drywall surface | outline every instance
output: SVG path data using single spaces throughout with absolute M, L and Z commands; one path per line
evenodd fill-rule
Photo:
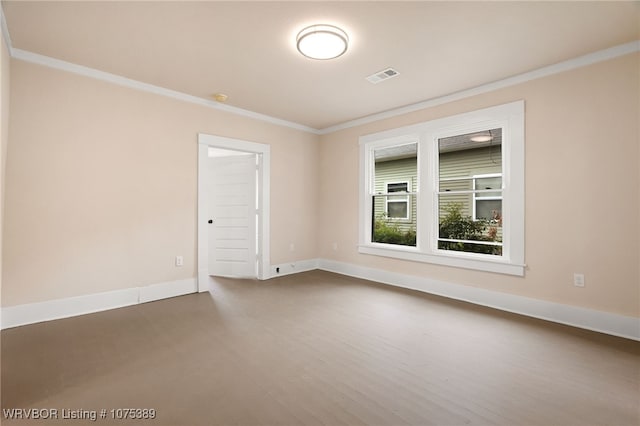
M 637 53 L 457 101 L 321 136 L 319 254 L 321 258 L 508 293 L 628 316 L 640 316 L 639 234 L 640 230 L 639 187 L 639 98 L 640 58 Z M 518 100 L 525 100 L 526 156 L 526 175 L 525 257 L 527 266 L 524 278 L 393 259 L 358 253 L 359 136 Z M 585 273 L 586 287 L 579 288 L 573 285 L 573 272 Z
M 10 306 L 194 278 L 196 272 L 197 134 L 205 133 L 271 145 L 271 262 L 275 264 L 311 258 L 316 256 L 317 202 L 314 191 L 317 186 L 318 136 L 284 127 L 13 59 L 11 87 L 10 159 L 7 165 L 5 244 L 3 282 L 3 306 Z M 176 255 L 184 255 L 184 267 L 175 267 Z
M 5 184 L 7 152 L 9 133 L 10 82 L 10 66 L 11 58 L 3 35 L 0 31 L 0 294 L 1 296 L 2 279 L 2 271 L 3 267 L 2 258 L 3 249 L 2 240 L 4 229 Z M 0 306 L 1 304 L 1 297 L 0 298 Z

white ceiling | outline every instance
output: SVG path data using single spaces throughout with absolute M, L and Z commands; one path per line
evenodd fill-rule
M 139 2 L 60 2 L 2 1 L 12 47 L 111 73 L 209 100 L 214 93 L 223 92 L 229 96 L 228 105 L 321 129 L 366 116 L 458 92 L 607 48 L 640 39 L 640 2 L 218 2 L 153 1 Z M 295 36 L 300 29 L 314 23 L 326 23 L 339 26 L 349 33 L 351 44 L 347 54 L 332 61 L 315 61 L 304 57 L 295 50 Z M 364 77 L 392 66 L 400 75 L 376 85 L 369 83 Z

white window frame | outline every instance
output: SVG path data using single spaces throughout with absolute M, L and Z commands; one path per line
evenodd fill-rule
M 358 249 L 360 253 L 483 271 L 523 276 L 525 268 L 524 257 L 524 202 L 525 198 L 524 171 L 524 100 L 510 103 L 360 137 L 360 195 L 359 199 L 360 223 Z M 498 127 L 503 131 L 502 158 L 502 180 L 503 252 L 501 256 L 438 249 L 437 240 L 439 230 L 438 191 L 439 186 L 438 175 L 438 139 L 446 137 L 470 133 Z M 375 164 L 374 153 L 376 149 L 418 142 L 418 186 L 421 192 L 415 192 L 417 240 L 415 247 L 372 242 L 372 196 L 376 195 L 374 190 L 375 178 Z
M 386 218 L 390 220 L 399 221 L 411 221 L 411 212 L 412 208 L 410 200 L 411 186 L 411 182 L 407 180 L 403 180 L 401 181 L 394 181 L 384 182 L 385 190 L 385 196 L 386 194 L 385 203 L 385 210 Z M 404 202 L 407 206 L 407 216 L 403 217 L 393 217 L 389 216 L 389 212 L 388 208 L 389 202 L 395 203 Z M 406 184 L 407 190 L 406 192 L 393 193 L 389 192 L 389 184 Z M 389 200 L 389 197 L 398 197 L 391 200 Z M 403 197 L 402 199 L 399 197 Z

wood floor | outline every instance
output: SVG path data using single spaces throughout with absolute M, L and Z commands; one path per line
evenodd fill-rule
M 243 280 L 216 280 L 213 299 L 207 292 L 142 305 L 2 331 L 2 408 L 48 408 L 62 410 L 97 410 L 98 421 L 61 419 L 50 421 L 3 420 L 3 424 L 26 424 L 282 425 L 640 425 L 640 343 L 563 326 L 320 271 L 315 271 L 262 282 Z M 111 419 L 111 408 L 154 408 L 157 418 L 148 421 Z M 106 420 L 99 417 L 102 408 L 107 410 Z

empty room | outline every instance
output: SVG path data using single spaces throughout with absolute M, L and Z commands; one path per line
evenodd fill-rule
M 236 425 L 606 425 L 640 425 L 640 2 L 328 1 L 1 1 L 0 15 L 0 164 L 1 424 Z

